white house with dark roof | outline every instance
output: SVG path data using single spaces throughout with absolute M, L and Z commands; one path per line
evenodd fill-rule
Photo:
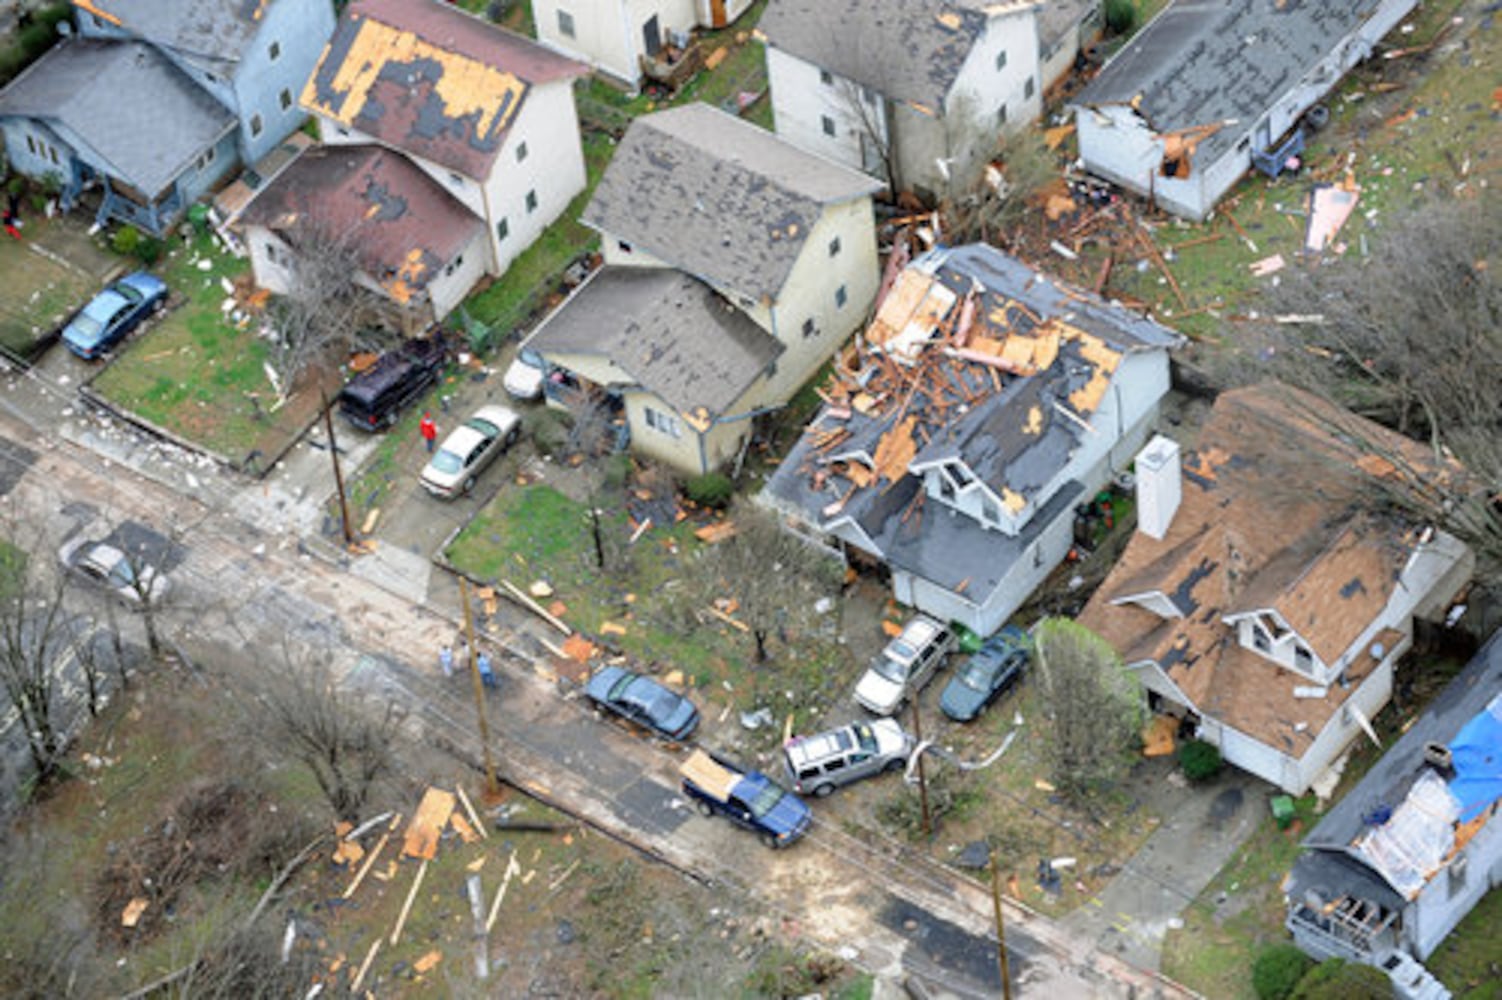
M 538 40 L 549 47 L 586 62 L 610 76 L 635 88 L 643 80 L 642 59 L 657 57 L 663 48 L 686 39 L 697 28 L 723 28 L 734 22 L 751 6 L 752 0 L 533 0 L 532 7 Z
M 1497 633 L 1367 772 L 1307 835 L 1285 884 L 1286 925 L 1296 943 L 1315 959 L 1337 958 L 1373 965 L 1387 973 L 1399 997 L 1438 1000 L 1452 995 L 1421 966 L 1485 895 L 1502 885 L 1502 633 Z
M 1031 125 L 1041 112 L 1040 46 L 1036 3 L 971 0 L 771 0 L 758 25 L 766 40 L 767 69 L 776 133 L 798 146 L 882 178 L 897 189 L 919 189 L 938 196 L 947 193 L 948 177 L 967 178 L 996 151 L 1000 135 Z
M 1135 36 L 1073 100 L 1081 160 L 1088 171 L 1153 200 L 1166 211 L 1200 221 L 1253 164 L 1254 155 L 1276 166 L 1301 148 L 1300 118 L 1326 96 L 1350 68 L 1370 55 L 1380 40 L 1416 6 L 1416 0 L 1325 0 L 1321 2 L 1270 3 L 1263 0 L 1229 0 L 1223 3 L 1172 2 Z
M 323 141 L 330 144 L 378 144 L 401 152 L 487 225 L 486 272 L 498 276 L 561 214 L 584 187 L 586 176 L 572 85 L 588 68 L 483 19 L 436 0 L 356 0 L 349 5 L 301 94 L 302 105 L 318 118 Z
M 992 247 L 978 244 L 932 252 L 903 270 L 856 348 L 838 358 L 835 379 L 822 390 L 827 402 L 771 477 L 760 498 L 855 563 L 877 563 L 888 569 L 897 601 L 988 635 L 1000 628 L 1074 546 L 1075 508 L 1127 465 L 1148 433 L 1169 384 L 1169 350 L 1180 342 L 1177 334 L 1089 293 L 1066 288 Z
M 55 176 L 61 184 L 61 206 L 71 209 L 86 188 L 101 191 L 97 222 L 119 220 L 160 236 L 194 202 L 242 163 L 253 162 L 296 130 L 306 118 L 294 99 L 334 26 L 332 6 L 327 0 L 275 0 L 249 5 L 239 0 L 208 0 L 194 5 L 191 17 L 173 0 L 79 0 L 73 5 L 80 36 L 63 40 L 0 92 L 0 126 L 9 163 L 20 172 L 39 179 Z
M 693 104 L 636 118 L 621 142 L 581 220 L 600 232 L 604 264 L 527 341 L 550 365 L 623 397 L 633 449 L 693 475 L 709 471 L 737 455 L 758 414 L 780 407 L 867 318 L 879 281 L 871 194 L 880 187 L 873 179 L 795 148 L 769 132 L 706 105 Z
M 1299 390 L 1269 384 L 1221 393 L 1190 454 L 1165 438 L 1155 439 L 1137 460 L 1138 531 L 1078 619 L 1109 642 L 1142 680 L 1151 710 L 1185 720 L 1229 762 L 1293 794 L 1303 794 L 1369 725 L 1391 696 L 1394 665 L 1412 645 L 1415 617 L 1438 617 L 1470 579 L 1475 556 L 1456 538 L 1395 512 L 1371 510 L 1372 478 L 1394 469 L 1382 452 L 1440 476 L 1454 471 L 1435 467 L 1423 446 Z

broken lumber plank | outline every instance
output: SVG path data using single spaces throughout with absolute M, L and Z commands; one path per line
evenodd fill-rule
M 429 860 L 435 857 L 440 835 L 455 807 L 455 797 L 453 793 L 431 786 L 425 792 L 418 808 L 411 820 L 406 831 L 402 855 Z
M 428 859 L 424 858 L 420 864 L 408 894 L 389 939 L 390 945 L 395 946 L 398 942 L 414 901 L 420 888 L 427 869 Z
M 1139 227 L 1135 232 L 1136 237 L 1154 263 L 1167 280 L 1182 308 L 1186 309 L 1191 308 L 1181 288 L 1161 254 L 1151 236 Z
M 652 525 L 653 521 L 652 517 L 648 516 L 634 530 L 628 540 L 628 544 L 634 544 Z
M 1096 281 L 1092 290 L 1098 295 L 1102 295 L 1107 284 L 1114 264 L 1114 252 L 1108 252 L 1098 273 Z
M 349 899 L 363 881 L 386 846 L 391 834 L 388 830 L 381 837 L 349 885 L 344 891 L 341 898 Z
M 470 874 L 466 880 L 466 889 L 469 900 L 473 926 L 475 976 L 481 980 L 488 978 L 489 967 L 488 948 L 488 936 L 486 932 L 483 892 L 481 880 L 479 874 Z
M 364 979 L 375 958 L 383 939 L 378 937 L 372 944 L 360 966 L 350 988 L 351 994 L 358 995 Z
M 473 826 L 478 832 L 483 840 L 488 838 L 488 833 L 484 825 L 481 821 L 469 798 L 461 785 L 456 785 L 456 791 L 459 801 L 469 818 Z
M 506 894 L 511 879 L 521 871 L 516 858 L 516 853 L 514 848 L 508 860 L 503 876 L 501 885 L 490 909 L 485 925 L 485 930 L 487 934 L 492 930 L 498 916 L 499 911 Z
M 479 836 L 469 822 L 461 813 L 456 811 L 449 818 L 450 825 L 458 834 L 465 845 L 479 840 Z
M 500 582 L 506 592 L 525 608 L 533 613 L 558 630 L 566 637 L 574 633 L 572 628 L 550 613 L 522 590 L 508 580 L 502 579 Z
M 709 613 L 718 619 L 734 627 L 744 633 L 750 631 L 749 626 L 712 606 L 708 606 L 706 609 Z
M 1216 209 L 1227 221 L 1243 240 L 1245 244 L 1252 253 L 1259 253 L 1257 245 L 1250 237 L 1246 231 L 1233 216 L 1228 209 L 1223 207 Z

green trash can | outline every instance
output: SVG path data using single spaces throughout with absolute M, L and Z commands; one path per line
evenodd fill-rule
M 1286 830 L 1296 817 L 1293 799 L 1286 795 L 1279 795 L 1271 798 L 1270 803 L 1273 816 L 1280 830 Z

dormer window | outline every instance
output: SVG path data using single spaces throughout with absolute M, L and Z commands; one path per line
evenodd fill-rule
M 962 463 L 956 462 L 947 462 L 944 467 L 945 471 L 959 487 L 963 488 L 969 485 L 973 481 L 973 477 L 969 473 Z
M 983 521 L 992 524 L 1000 523 L 999 509 L 993 500 L 988 497 L 983 497 L 981 507 Z
M 953 483 L 948 476 L 941 472 L 938 477 L 940 495 L 944 500 L 952 502 L 955 498 L 956 491 Z
M 1271 653 L 1271 638 L 1265 629 L 1258 623 L 1252 624 L 1252 633 L 1253 645 L 1256 650 L 1265 653 Z
M 1305 674 L 1312 674 L 1314 669 L 1314 658 L 1309 648 L 1300 643 L 1294 645 L 1294 664 L 1296 669 Z

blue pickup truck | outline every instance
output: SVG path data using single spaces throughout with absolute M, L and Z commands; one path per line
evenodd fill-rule
M 806 832 L 811 822 L 811 811 L 803 801 L 759 772 L 741 770 L 729 762 L 702 749 L 696 749 L 681 766 L 682 787 L 685 794 L 704 816 L 722 815 L 737 825 L 756 833 L 764 845 L 773 849 L 789 846 Z

